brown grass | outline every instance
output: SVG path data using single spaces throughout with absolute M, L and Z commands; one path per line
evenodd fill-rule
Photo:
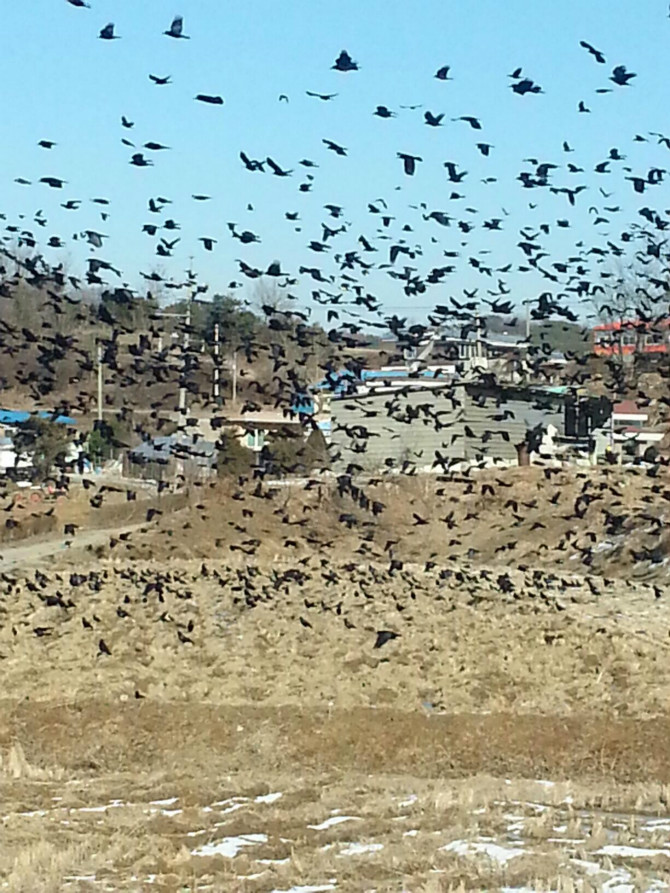
M 0 580 L 0 661 L 5 701 L 0 704 L 0 800 L 3 804 L 0 882 L 9 890 L 239 890 L 259 893 L 334 882 L 338 893 L 501 889 L 586 890 L 629 875 L 641 888 L 670 880 L 666 841 L 670 824 L 669 608 L 649 584 L 625 579 L 627 562 L 619 557 L 608 584 L 590 568 L 588 581 L 560 550 L 545 554 L 532 524 L 541 518 L 552 551 L 574 522 L 566 519 L 585 480 L 567 473 L 547 487 L 541 472 L 519 469 L 490 497 L 475 483 L 404 481 L 372 487 L 388 510 L 376 519 L 331 490 L 285 490 L 268 499 L 230 484 L 195 489 L 187 506 L 171 505 L 147 534 L 137 533 L 90 566 L 83 554 L 66 556 L 48 568 L 49 582 L 36 588 L 32 568 Z M 629 513 L 657 510 L 650 484 L 615 474 L 614 482 Z M 130 523 L 125 513 L 138 510 L 120 494 L 98 516 L 73 500 L 68 507 L 84 524 Z M 193 856 L 195 848 L 252 833 L 268 840 L 240 849 L 235 858 Z M 600 507 L 590 505 L 581 530 L 604 535 Z M 651 857 L 601 851 L 603 844 L 663 850 Z M 518 523 L 506 503 L 511 494 L 534 505 Z M 375 650 L 376 631 L 397 631 L 400 637 Z M 230 548 L 254 537 L 261 541 L 253 556 Z M 57 592 L 75 606 L 48 605 L 41 598 Z M 69 574 L 91 570 L 98 575 L 78 587 Z M 360 522 L 348 531 L 337 519 L 351 510 Z M 555 577 L 534 577 L 533 563 L 558 570 Z M 496 551 L 513 536 L 519 541 L 517 553 Z M 358 819 L 315 829 L 338 814 Z M 389 569 L 390 552 L 406 561 L 403 569 Z M 100 636 L 110 646 L 112 657 L 97 655 Z M 513 591 L 503 592 L 497 576 L 507 573 Z M 454 510 L 455 531 L 439 519 Z M 470 546 L 481 551 L 466 561 L 460 554 Z M 605 481 L 604 472 L 593 473 L 594 487 Z M 558 507 L 548 500 L 562 487 Z M 423 564 L 434 551 L 435 568 Z M 274 803 L 261 798 L 281 791 Z M 429 522 L 415 525 L 414 512 Z

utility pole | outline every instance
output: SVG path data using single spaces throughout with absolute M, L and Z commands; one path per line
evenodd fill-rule
M 179 390 L 179 398 L 178 409 L 181 416 L 186 415 L 186 396 L 185 377 L 188 370 L 188 350 L 190 343 L 190 331 L 192 319 L 192 307 L 195 296 L 195 292 L 189 296 L 185 312 L 160 312 L 155 315 L 164 318 L 176 318 L 184 321 L 184 327 L 182 341 L 183 360 L 182 377 L 182 384 Z M 162 335 L 160 343 L 162 349 Z
M 232 366 L 232 404 L 235 409 L 237 402 L 237 350 L 233 351 Z
M 525 323 L 525 339 L 527 343 L 530 338 L 530 323 L 531 319 L 530 314 L 530 301 L 526 299 L 525 304 L 526 308 Z
M 179 412 L 181 416 L 185 416 L 187 411 L 186 402 L 186 388 L 185 377 L 188 367 L 188 351 L 190 340 L 191 312 L 192 306 L 192 297 L 189 297 L 185 319 L 185 324 L 183 338 L 183 368 L 182 373 L 183 377 L 182 384 L 179 391 Z
M 481 360 L 483 356 L 482 333 L 482 319 L 479 313 L 479 308 L 477 307 L 475 319 L 475 355 L 477 360 Z
M 217 405 L 221 404 L 220 383 L 221 368 L 220 363 L 220 327 L 218 322 L 214 324 L 214 359 L 213 382 L 213 394 L 214 400 Z
M 103 353 L 102 344 L 98 342 L 97 349 L 97 414 L 98 422 L 102 422 L 103 418 Z

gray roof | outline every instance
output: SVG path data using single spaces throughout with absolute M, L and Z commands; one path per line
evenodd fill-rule
M 178 434 L 169 436 L 160 436 L 144 442 L 129 452 L 129 457 L 132 461 L 140 463 L 156 462 L 165 464 L 171 459 L 193 462 L 202 467 L 212 467 L 216 461 L 217 448 L 215 443 L 188 435 Z

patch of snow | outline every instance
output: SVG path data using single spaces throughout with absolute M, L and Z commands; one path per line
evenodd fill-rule
M 265 803 L 270 804 L 275 802 L 280 799 L 284 795 L 280 792 L 276 792 L 265 795 L 261 795 L 255 798 L 254 803 Z
M 276 888 L 270 892 L 272 893 L 324 893 L 324 891 L 330 891 L 336 889 L 336 885 L 333 883 L 330 884 L 313 886 L 297 886 L 287 889 L 282 889 Z
M 585 839 L 581 838 L 580 839 L 572 838 L 554 837 L 550 837 L 546 839 L 548 843 L 569 844 L 575 845 L 577 846 L 585 844 Z
M 383 849 L 383 844 L 376 843 L 364 844 L 352 842 L 339 852 L 339 857 L 362 855 L 377 852 Z
M 501 893 L 535 893 L 535 888 L 519 887 L 501 887 L 500 889 Z
M 494 803 L 501 806 L 507 806 L 510 804 L 531 809 L 536 813 L 540 814 L 549 811 L 549 806 L 531 801 L 523 801 L 515 800 L 505 801 L 495 800 Z
M 606 540 L 600 542 L 593 548 L 593 552 L 597 553 L 610 550 L 614 548 L 616 544 Z
M 250 834 L 238 836 L 228 837 L 216 843 L 204 845 L 197 849 L 192 851 L 192 855 L 197 856 L 210 856 L 221 855 L 227 858 L 234 858 L 241 849 L 248 846 L 252 846 L 267 843 L 268 837 L 264 834 Z
M 470 856 L 483 854 L 490 859 L 502 865 L 515 858 L 524 854 L 526 850 L 504 847 L 493 843 L 485 842 L 471 842 L 460 840 L 456 840 L 441 848 L 443 851 L 452 852 L 457 855 L 466 856 Z
M 507 827 L 507 831 L 508 835 L 514 837 L 521 837 L 525 828 L 525 819 L 516 817 L 509 817 L 514 819 L 508 823 Z
M 404 800 L 399 803 L 400 808 L 405 808 L 410 806 L 417 802 L 418 798 L 417 794 L 411 794 L 408 798 Z
M 652 858 L 659 855 L 670 856 L 670 850 L 657 848 L 653 849 L 634 846 L 607 844 L 593 854 L 598 855 L 617 856 L 627 858 Z
M 214 807 L 216 807 L 218 812 L 224 815 L 237 811 L 250 803 L 249 798 L 234 797 L 214 803 L 210 806 L 201 807 L 201 811 L 205 813 L 210 813 L 214 811 Z
M 599 863 L 591 861 L 578 859 L 571 859 L 570 864 L 583 869 L 586 874 L 591 875 L 599 874 L 603 871 L 602 867 Z
M 414 837 L 418 836 L 419 832 L 417 829 L 411 829 L 413 830 L 406 831 L 403 836 L 407 836 Z
M 352 821 L 359 821 L 360 817 L 346 816 L 332 816 L 321 823 L 317 825 L 308 825 L 310 829 L 319 831 L 328 829 L 342 823 Z
M 104 812 L 108 809 L 112 808 L 116 808 L 129 805 L 120 800 L 111 800 L 108 804 L 94 807 L 82 807 L 73 809 L 70 811 L 76 812 L 89 813 Z
M 286 858 L 282 859 L 259 859 L 255 860 L 258 864 L 267 865 L 284 865 L 290 863 L 290 858 Z
M 666 831 L 670 832 L 670 819 L 666 818 L 653 818 L 645 821 L 643 825 L 644 830 L 649 831 Z
M 178 798 L 177 796 L 170 798 L 150 801 L 150 805 L 163 806 L 168 806 L 172 805 L 177 802 Z

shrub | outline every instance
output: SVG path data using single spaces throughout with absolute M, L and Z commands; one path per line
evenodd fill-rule
M 303 430 L 282 429 L 274 435 L 272 440 L 264 449 L 261 456 L 264 465 L 270 473 L 280 476 L 289 474 L 298 475 L 308 474 L 312 471 L 329 466 L 329 458 L 327 445 L 322 432 L 315 428 L 305 441 Z
M 219 477 L 239 476 L 249 474 L 255 465 L 255 457 L 253 452 L 241 444 L 234 435 L 222 434 L 217 443 L 217 473 Z

